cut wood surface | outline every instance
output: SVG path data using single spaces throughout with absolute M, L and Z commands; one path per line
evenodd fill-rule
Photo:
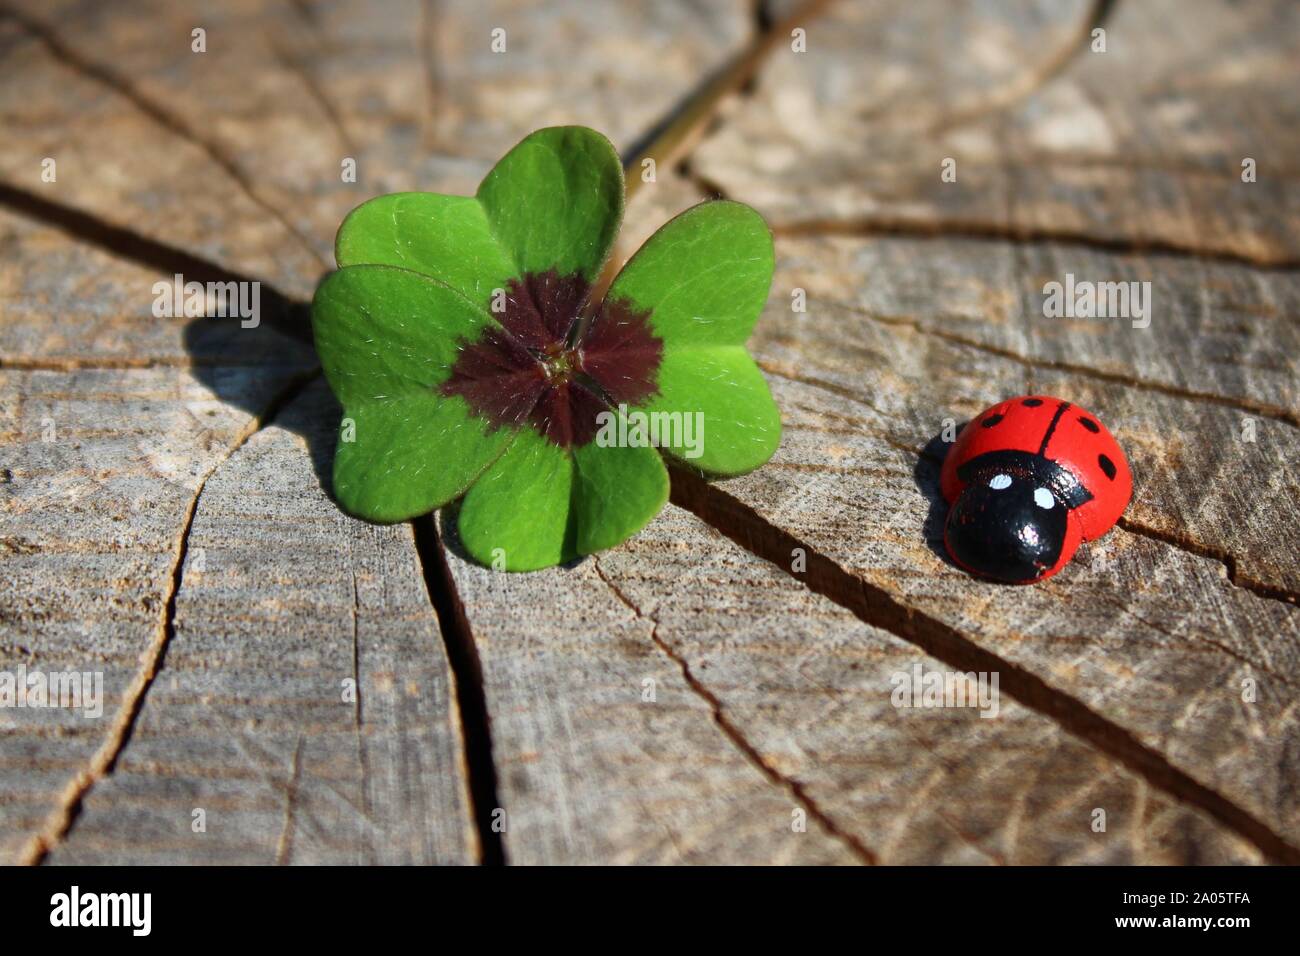
M 513 577 L 458 558 L 452 537 L 451 571 L 482 662 L 483 683 L 493 721 L 493 747 L 512 860 L 542 863 L 582 858 L 629 862 L 717 862 L 736 858 L 777 862 L 911 863 L 1244 862 L 1259 860 L 1259 851 L 1194 808 L 1151 790 L 1148 782 L 1031 709 L 1012 701 L 987 720 L 977 709 L 897 710 L 891 701 L 898 673 L 942 671 L 946 665 L 801 584 L 797 578 L 749 553 L 682 509 L 672 505 L 629 546 L 570 567 Z M 1108 814 L 1105 833 L 1092 832 L 1094 810 Z
M 840 4 L 807 25 L 806 53 L 782 47 L 761 76 L 754 97 L 691 157 L 698 174 L 768 215 L 776 228 L 798 231 L 893 231 L 1068 239 L 1097 247 L 1152 246 L 1265 264 L 1296 265 L 1300 228 L 1292 159 L 1300 144 L 1295 87 L 1300 75 L 1300 9 L 1284 0 L 1248 3 L 1102 0 L 1087 4 L 997 4 L 997 13 L 981 5 L 922 0 L 904 4 Z M 1243 160 L 1256 161 L 1256 181 L 1242 182 Z M 942 163 L 955 160 L 955 182 L 941 180 Z
M 498 157 L 534 127 L 574 123 L 593 126 L 625 148 L 690 91 L 694 76 L 722 65 L 744 42 L 750 30 L 744 0 L 716 2 L 515 4 L 496 0 L 328 3 L 178 3 L 162 0 L 126 3 L 32 2 L 9 5 L 4 31 L 6 81 L 0 93 L 0 112 L 13 143 L 0 158 L 0 177 L 11 186 L 218 263 L 227 270 L 271 283 L 284 293 L 307 299 L 332 261 L 333 238 L 343 215 L 371 195 L 413 189 L 469 194 Z M 44 156 L 58 161 L 58 183 L 39 180 Z M 191 52 L 191 30 L 206 29 L 206 53 Z M 493 30 L 504 31 L 505 53 L 492 52 Z M 356 162 L 355 182 L 344 181 L 342 163 Z
M 477 855 L 451 674 L 408 525 L 381 527 L 350 520 L 328 499 L 316 474 L 330 456 L 337 406 L 319 379 L 227 460 L 202 489 L 191 526 L 164 665 L 134 723 L 132 737 L 108 779 L 85 800 L 78 823 L 52 861 L 105 863 L 133 853 L 140 862 L 465 863 Z M 194 831 L 196 809 L 203 812 L 202 829 Z
M 0 2 L 0 577 L 0 671 L 102 673 L 102 710 L 0 708 L 0 863 L 1300 863 L 1300 564 L 1299 213 L 1294 192 L 1300 35 L 1294 4 L 1262 2 L 885 3 L 369 2 L 105 3 Z M 467 194 L 499 155 L 536 126 L 586 124 L 606 132 L 629 162 L 630 199 L 618 260 L 681 209 L 719 194 L 755 205 L 775 227 L 778 274 L 750 345 L 781 408 L 786 432 L 774 460 L 753 474 L 717 483 L 674 468 L 672 505 L 631 542 L 564 568 L 507 576 L 463 556 L 454 509 L 391 527 L 352 520 L 329 497 L 337 407 L 317 370 L 305 305 L 329 267 L 338 221 L 364 198 L 405 188 Z M 937 475 L 945 431 L 997 400 L 1027 391 L 1061 395 L 1105 420 L 1133 463 L 1136 496 L 1117 530 L 1087 546 L 1058 577 L 1026 589 L 980 583 L 945 559 Z M 179 273 L 197 281 L 259 280 L 263 320 L 155 317 L 153 284 Z M 1044 285 L 1064 278 L 1150 283 L 1149 319 L 1046 317 Z M 897 707 L 899 674 L 996 673 L 996 717 L 974 708 Z M 645 182 L 640 157 L 665 159 Z

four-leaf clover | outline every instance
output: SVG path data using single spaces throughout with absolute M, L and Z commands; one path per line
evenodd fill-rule
M 322 283 L 312 304 L 315 340 L 326 376 L 344 408 L 345 429 L 334 464 L 334 494 L 345 510 L 369 520 L 391 522 L 427 513 L 464 495 L 457 526 L 463 546 L 476 560 L 513 570 L 539 569 L 617 545 L 644 527 L 666 503 L 670 479 L 658 451 L 640 441 L 600 441 L 601 423 L 655 413 L 703 416 L 703 439 L 687 449 L 681 429 L 664 429 L 659 447 L 709 474 L 733 475 L 758 467 L 772 456 L 780 439 L 780 418 L 765 381 L 743 346 L 768 295 L 774 265 L 771 234 L 760 215 L 728 200 L 702 203 L 665 224 L 626 264 L 598 306 L 589 299 L 621 224 L 624 201 L 623 169 L 609 140 L 585 127 L 539 129 L 519 143 L 487 175 L 473 198 L 403 192 L 368 200 L 345 219 L 335 243 L 339 269 Z

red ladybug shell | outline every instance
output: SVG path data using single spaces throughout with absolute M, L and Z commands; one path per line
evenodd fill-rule
M 1069 561 L 1081 540 L 1093 540 L 1105 534 L 1114 525 L 1132 498 L 1132 477 L 1127 459 L 1111 434 L 1095 415 L 1080 407 L 1051 396 L 1037 395 L 1012 398 L 990 407 L 969 422 L 958 437 L 943 464 L 940 485 L 945 501 L 954 506 L 968 485 L 959 473 L 970 463 L 989 453 L 1019 452 L 1060 466 L 1079 483 L 1067 508 L 1068 522 L 1059 559 L 1024 581 L 1040 580 L 1053 574 Z

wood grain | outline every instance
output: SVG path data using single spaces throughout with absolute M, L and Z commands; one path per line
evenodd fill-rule
M 1198 267 L 1172 257 L 1103 256 L 1101 267 L 1049 243 L 1028 251 L 961 240 L 827 238 L 781 239 L 772 301 L 757 333 L 759 355 L 770 373 L 830 383 L 909 422 L 891 433 L 918 450 L 939 433 L 947 417 L 961 423 L 1002 397 L 1036 391 L 1059 395 L 1095 412 L 1118 437 L 1137 473 L 1135 500 L 1126 517 L 1134 530 L 1146 529 L 1227 563 L 1236 581 L 1293 601 L 1300 592 L 1300 571 L 1292 558 L 1300 549 L 1294 521 L 1300 490 L 1293 464 L 1300 456 L 1295 357 L 1284 345 L 1298 334 L 1290 304 L 1252 320 L 1221 306 L 1236 290 L 1250 289 L 1256 303 L 1289 302 L 1300 287 L 1291 277 L 1258 276 L 1239 266 Z M 1042 316 L 1042 281 L 1073 269 L 1081 275 L 1151 276 L 1158 306 L 1149 328 L 1135 329 L 1127 318 L 1051 319 Z M 796 288 L 808 294 L 807 313 L 791 311 Z
M 751 28 L 742 0 L 697 5 L 686 2 L 519 5 L 493 0 L 445 0 L 435 3 L 264 4 L 255 0 L 211 6 L 157 1 L 125 5 L 45 0 L 0 6 L 0 41 L 7 49 L 7 81 L 0 92 L 0 121 L 15 139 L 0 161 L 0 182 L 196 254 L 235 272 L 274 283 L 285 295 L 307 299 L 332 259 L 333 236 L 347 211 L 375 194 L 414 189 L 467 194 L 508 147 L 539 126 L 581 123 L 603 130 L 620 147 L 628 146 L 690 90 L 696 73 L 721 64 L 747 40 Z M 41 182 L 42 158 L 57 160 L 58 182 Z M 206 53 L 191 51 L 191 30 L 206 29 Z M 341 163 L 356 159 L 356 182 L 343 182 Z M 505 53 L 491 50 L 495 29 L 505 30 Z M 574 50 L 581 51 L 583 70 L 569 69 Z
M 1296 145 L 1297 13 L 1283 3 L 1149 2 L 828 4 L 411 2 L 0 3 L 0 120 L 9 136 L 0 161 L 0 667 L 103 672 L 104 713 L 0 708 L 0 862 L 223 863 L 1247 863 L 1300 861 L 1295 689 L 1300 677 L 1297 313 L 1300 214 L 1288 181 Z M 455 513 L 384 528 L 347 519 L 328 498 L 336 407 L 316 372 L 305 313 L 343 214 L 366 197 L 403 188 L 468 193 L 499 154 L 536 126 L 574 122 L 601 128 L 628 157 L 636 186 L 615 263 L 683 208 L 719 194 L 755 204 L 774 224 L 779 270 L 751 346 L 784 413 L 786 438 L 769 466 L 723 483 L 676 471 L 673 505 L 627 545 L 569 567 L 507 576 L 466 561 L 455 539 Z M 975 582 L 944 559 L 936 480 L 942 432 L 1009 394 L 1057 393 L 1101 415 L 1133 461 L 1137 496 L 1121 524 L 1044 585 L 1014 589 Z M 261 281 L 263 323 L 154 317 L 152 284 L 180 272 L 188 279 Z M 1064 278 L 1152 283 L 1151 320 L 1046 318 L 1043 285 Z M 914 670 L 997 672 L 999 713 L 893 706 L 893 676 Z M 638 179 L 640 153 L 662 158 L 653 184 Z M 794 53 L 785 32 L 806 28 L 807 53 Z M 1244 156 L 1258 161 L 1258 182 L 1240 181 Z M 1106 29 L 1107 52 L 1089 50 L 1092 28 Z M 939 179 L 943 158 L 957 159 L 957 182 Z M 193 28 L 206 29 L 207 52 L 190 50 Z M 357 160 L 357 183 L 340 179 L 343 159 Z M 45 157 L 57 159 L 58 181 L 41 181 Z
M 204 486 L 193 520 L 166 656 L 111 776 L 89 794 L 73 832 L 51 857 L 53 863 L 104 863 L 129 855 L 141 863 L 466 863 L 478 859 L 450 671 L 407 525 L 379 527 L 346 517 L 330 500 L 320 479 L 327 475 L 339 408 L 319 380 L 233 455 Z M 195 809 L 205 811 L 204 831 L 193 831 Z
M 1233 3 L 1211 0 L 1001 6 L 997 15 L 979 7 L 934 1 L 895 5 L 839 4 L 808 26 L 807 53 L 783 50 L 763 73 L 754 100 L 693 154 L 692 169 L 734 198 L 754 204 L 782 228 L 1067 239 L 1090 245 L 1153 247 L 1264 264 L 1296 265 L 1300 248 L 1300 225 L 1290 157 L 1296 154 L 1297 9 L 1286 2 Z M 1105 30 L 1106 52 L 1093 52 L 1091 26 Z M 1256 182 L 1242 182 L 1242 160 L 1256 160 Z M 956 182 L 940 179 L 945 159 L 956 160 Z
M 305 307 L 281 297 L 273 286 L 264 283 L 259 287 L 257 323 L 236 317 L 155 316 L 156 282 L 172 285 L 178 272 L 189 282 L 225 281 L 233 277 L 209 261 L 156 243 L 137 242 L 86 217 L 70 223 L 41 221 L 39 207 L 26 207 L 23 215 L 0 209 L 0 247 L 6 266 L 0 270 L 0 302 L 4 302 L 0 331 L 0 368 L 72 370 L 81 367 L 114 368 L 189 366 L 224 398 L 238 404 L 234 394 L 224 394 L 215 368 L 260 368 L 272 375 L 289 374 L 316 366 Z
M 856 609 L 895 632 L 905 624 L 916 629 L 907 635 L 933 654 L 955 642 L 955 652 L 981 651 L 1032 677 L 1025 702 L 1091 721 L 1073 702 L 1107 717 L 1107 727 L 1066 724 L 1077 732 L 1132 735 L 1115 746 L 1127 756 L 1161 774 L 1171 766 L 1249 813 L 1279 840 L 1263 837 L 1279 852 L 1293 856 L 1297 812 L 1290 741 L 1295 737 L 1292 687 L 1295 682 L 1298 614 L 1294 605 L 1230 584 L 1221 563 L 1121 528 L 1090 547 L 1060 579 L 1024 590 L 982 584 L 947 564 L 941 549 L 942 508 L 937 502 L 937 466 L 917 456 L 929 421 L 961 417 L 962 407 L 899 409 L 909 398 L 899 382 L 909 371 L 901 355 L 920 356 L 943 345 L 917 345 L 905 331 L 892 330 L 876 340 L 883 353 L 898 341 L 891 374 L 881 381 L 841 380 L 806 361 L 772 383 L 788 425 L 781 449 L 766 469 L 719 486 L 715 493 L 741 508 L 721 507 L 714 520 L 741 522 L 740 532 L 761 541 L 765 528 L 777 529 L 872 589 Z M 989 383 L 979 362 L 967 366 L 967 381 L 999 394 L 1032 390 Z M 897 603 L 890 615 L 873 618 L 870 593 Z M 849 354 L 843 327 L 834 331 L 840 355 Z M 1035 390 L 1053 391 L 1051 380 L 1039 375 Z M 1242 700 L 1249 686 L 1256 690 L 1254 702 Z
M 672 504 L 652 525 L 622 548 L 561 569 L 510 576 L 451 557 L 453 575 L 482 658 L 510 859 L 522 863 L 654 862 L 659 863 L 1014 863 L 1253 862 L 1258 850 L 1196 811 L 1153 791 L 1147 782 L 1003 694 L 996 719 L 980 718 L 978 709 L 896 709 L 891 702 L 896 674 L 951 669 L 804 586 L 785 571 L 759 560 Z M 1092 813 L 1100 808 L 1107 814 L 1105 832 L 1092 831 Z
M 1300 273 L 1259 270 L 1233 263 L 1206 262 L 1173 255 L 1122 254 L 1052 242 L 1021 243 L 941 237 L 873 239 L 823 236 L 781 238 L 780 273 L 773 288 L 789 302 L 793 288 L 801 288 L 819 300 L 859 310 L 879 320 L 911 325 L 958 344 L 1071 375 L 1181 398 L 1197 398 L 1238 410 L 1242 416 L 1263 417 L 1300 427 Z M 1142 298 L 1145 315 L 1049 316 L 1045 310 L 1048 283 L 1065 284 L 1069 275 L 1077 282 L 1150 283 Z
M 0 709 L 6 731 L 0 738 L 4 800 L 0 800 L 3 858 L 8 862 L 40 855 L 59 839 L 82 793 L 107 770 L 165 637 L 168 600 L 190 510 L 201 484 L 257 425 L 246 407 L 270 407 L 284 386 L 273 378 L 243 368 L 214 369 L 231 401 L 220 399 L 187 369 L 9 370 L 1 371 L 4 460 L 1 484 L 5 590 L 1 670 L 13 674 L 20 665 L 42 673 L 73 671 L 103 674 L 103 714 L 93 719 L 71 709 Z
M 5 592 L 1 670 L 101 672 L 105 697 L 100 717 L 87 718 L 70 711 L 4 709 L 0 755 L 6 769 L 0 800 L 0 857 L 7 862 L 40 857 L 60 839 L 87 789 L 106 772 L 122 743 L 164 637 L 175 569 L 195 498 L 208 477 L 315 361 L 311 350 L 270 320 L 247 330 L 231 319 L 157 319 L 152 310 L 157 272 L 70 238 L 62 228 L 2 212 L 0 242 L 5 251 L 0 363 L 2 421 L 0 488 Z

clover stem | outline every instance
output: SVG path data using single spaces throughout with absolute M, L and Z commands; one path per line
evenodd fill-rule
M 620 269 L 623 257 L 619 255 L 616 247 L 614 254 L 609 257 L 590 289 L 578 314 L 577 321 L 573 323 L 566 343 L 571 349 L 583 341 L 603 302 L 607 291 Z

